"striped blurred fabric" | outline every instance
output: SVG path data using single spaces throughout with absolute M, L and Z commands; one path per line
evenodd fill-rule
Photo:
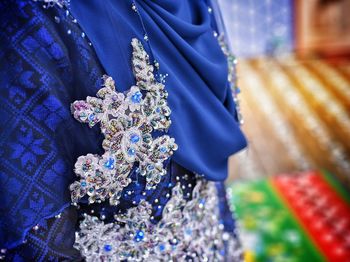
M 242 91 L 241 97 L 243 114 L 245 118 L 244 130 L 249 140 L 249 148 L 232 158 L 230 179 L 243 178 L 257 178 L 280 173 L 316 169 L 324 169 L 330 171 L 346 186 L 350 186 L 350 61 L 344 61 L 335 64 L 322 60 L 300 60 L 292 56 L 277 58 L 262 58 L 246 60 L 240 60 L 238 66 L 238 81 Z

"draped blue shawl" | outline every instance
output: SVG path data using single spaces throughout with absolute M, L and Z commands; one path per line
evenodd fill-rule
M 174 160 L 188 169 L 203 175 L 211 180 L 224 180 L 227 176 L 227 160 L 229 156 L 246 146 L 246 141 L 235 119 L 235 110 L 230 89 L 227 82 L 227 63 L 216 38 L 214 37 L 210 14 L 204 0 L 138 0 L 136 3 L 150 42 L 153 57 L 161 66 L 160 72 L 170 74 L 166 79 L 166 87 L 169 94 L 169 104 L 172 111 L 170 132 L 180 147 L 174 156 Z M 129 40 L 135 37 L 143 40 L 144 32 L 137 14 L 131 8 L 131 1 L 97 0 L 75 0 L 71 2 L 70 8 L 91 41 L 106 72 L 114 78 L 119 90 L 128 90 L 135 82 L 131 69 L 130 56 L 131 49 Z M 143 43 L 147 50 L 148 45 Z

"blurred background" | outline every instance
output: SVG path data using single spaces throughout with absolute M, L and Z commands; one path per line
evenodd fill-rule
M 244 247 L 247 251 L 245 257 L 246 261 L 330 261 L 343 262 L 350 261 L 350 66 L 350 0 L 218 0 L 222 13 L 233 53 L 237 58 L 237 84 L 242 92 L 239 96 L 244 122 L 242 127 L 249 141 L 249 147 L 230 159 L 229 191 L 232 207 L 235 209 Z

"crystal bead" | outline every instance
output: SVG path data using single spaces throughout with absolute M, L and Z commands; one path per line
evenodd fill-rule
M 110 158 L 105 162 L 104 166 L 109 169 L 112 170 L 114 168 L 114 164 L 115 160 L 113 158 Z
M 129 148 L 128 151 L 127 150 L 129 156 L 134 156 L 136 152 L 135 153 L 135 149 L 131 148 Z
M 132 10 L 136 12 L 137 12 L 137 7 L 135 3 L 133 3 L 132 6 Z
M 140 141 L 140 139 L 139 135 L 136 134 L 132 134 L 130 137 L 130 142 L 132 143 L 136 143 Z
M 135 240 L 137 242 L 139 242 L 143 240 L 144 238 L 144 232 L 142 230 L 138 230 L 135 235 L 134 241 Z
M 164 146 L 162 148 L 161 146 L 159 150 L 161 151 L 159 152 L 166 153 L 167 152 L 167 148 Z
M 131 97 L 131 101 L 136 104 L 140 103 L 142 98 L 142 93 L 139 91 L 135 92 Z
M 90 114 L 88 117 L 89 121 L 94 121 L 95 117 L 95 115 L 94 114 Z
M 107 253 L 108 252 L 112 251 L 112 245 L 108 244 L 104 245 L 104 249 Z
M 160 244 L 159 247 L 159 251 L 162 252 L 165 250 L 165 245 L 164 244 Z

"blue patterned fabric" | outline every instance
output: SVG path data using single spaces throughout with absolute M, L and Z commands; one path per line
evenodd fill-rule
M 82 261 L 82 259 L 79 251 L 73 248 L 75 231 L 75 224 L 77 220 L 77 213 L 75 208 L 71 207 L 64 210 L 60 215 L 60 217 L 54 217 L 44 221 L 40 226 L 38 230 L 32 230 L 28 232 L 25 243 L 17 247 L 6 252 L 6 261 L 22 262 L 35 261 L 45 262 L 48 261 Z
M 174 158 L 181 166 L 172 161 L 168 163 L 168 173 L 155 190 L 147 192 L 146 197 L 140 193 L 145 190 L 145 181 L 132 174 L 133 182 L 123 191 L 121 204 L 117 207 L 101 204 L 87 206 L 83 200 L 77 215 L 74 208 L 70 208 L 70 197 L 68 187 L 76 178 L 73 172 L 76 157 L 90 153 L 102 154 L 102 135 L 97 127 L 90 129 L 74 120 L 69 109 L 72 102 L 96 93 L 101 84 L 101 77 L 105 71 L 87 37 L 82 37 L 82 31 L 77 22 L 67 17 L 66 9 L 55 7 L 44 9 L 41 3 L 27 0 L 0 1 L 0 110 L 2 118 L 0 122 L 0 188 L 1 192 L 0 215 L 0 247 L 10 249 L 6 258 L 10 261 L 45 261 L 80 260 L 79 254 L 72 247 L 76 225 L 84 212 L 89 213 L 94 209 L 98 216 L 106 216 L 107 222 L 116 213 L 123 212 L 134 205 L 142 198 L 146 198 L 150 203 L 156 203 L 155 198 L 163 207 L 168 199 L 167 195 L 175 185 L 177 178 L 195 184 L 194 174 L 182 166 L 190 166 L 190 159 L 195 160 L 195 148 L 187 152 L 188 160 L 183 152 Z M 224 118 L 231 123 L 224 129 L 228 132 L 233 125 L 235 131 L 230 141 L 240 148 L 245 142 L 232 116 L 227 111 Z M 222 214 L 227 230 L 231 231 L 234 227 L 233 221 L 228 212 L 224 196 L 221 196 Z M 229 90 L 225 89 L 220 93 L 229 100 L 224 103 L 214 98 L 213 105 L 223 108 L 233 103 L 229 97 Z M 178 123 L 176 132 L 183 132 L 181 123 L 191 123 L 191 117 L 187 116 L 182 119 L 179 114 L 173 121 Z M 215 177 L 218 170 L 226 170 L 224 157 L 212 174 L 215 179 L 224 179 L 226 172 Z M 154 222 L 160 219 L 162 210 L 154 204 Z M 182 95 L 170 92 L 170 96 L 179 96 L 172 106 L 179 108 Z M 209 124 L 201 120 L 201 126 L 191 126 L 192 129 L 201 131 Z M 210 116 L 210 120 L 221 117 L 219 109 Z M 179 136 L 187 136 L 183 144 L 194 134 L 183 133 Z M 233 141 L 235 133 L 242 140 L 238 142 Z M 39 225 L 39 231 L 31 230 L 35 225 Z M 60 220 L 53 217 L 61 213 Z M 225 155 L 233 150 L 228 148 Z M 165 66 L 165 71 L 172 69 Z M 205 90 L 213 95 L 210 90 Z
M 100 78 L 103 72 L 93 51 L 85 39 L 81 38 L 81 31 L 76 24 L 66 19 L 64 9 L 54 8 L 44 10 L 40 4 L 32 1 L 1 1 L 0 41 L 0 111 L 2 116 L 0 138 L 0 176 L 1 196 L 0 211 L 1 215 L 0 228 L 0 247 L 11 248 L 21 243 L 27 230 L 69 206 L 70 198 L 68 186 L 75 179 L 73 167 L 77 157 L 90 152 L 102 152 L 101 144 L 102 138 L 97 129 L 88 130 L 75 121 L 70 114 L 70 102 L 96 92 L 100 86 Z M 55 16 L 62 21 L 58 25 L 55 21 Z M 67 36 L 68 27 L 72 33 Z

